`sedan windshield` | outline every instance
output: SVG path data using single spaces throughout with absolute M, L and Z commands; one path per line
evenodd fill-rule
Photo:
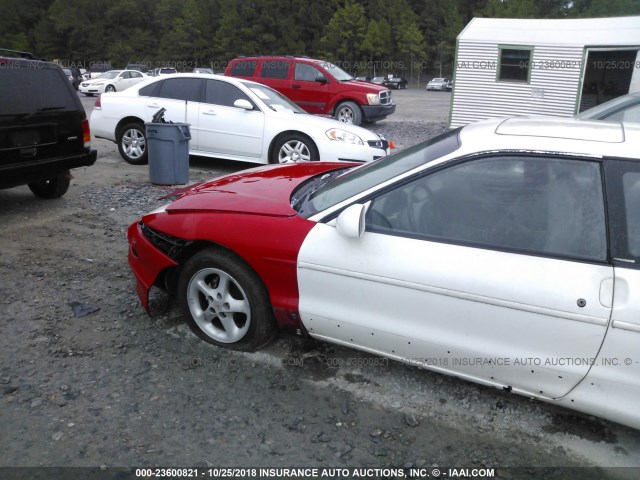
M 452 152 L 460 147 L 458 134 L 460 129 L 455 129 L 404 150 L 396 154 L 388 156 L 376 161 L 354 168 L 339 176 L 330 178 L 325 182 L 321 183 L 317 188 L 313 188 L 294 205 L 299 214 L 306 218 L 340 203 L 375 186 Z
M 297 105 L 278 92 L 266 86 L 250 82 L 243 82 L 248 89 L 254 94 L 264 103 L 270 108 L 275 111 L 288 111 L 300 114 L 305 114 L 306 112 Z

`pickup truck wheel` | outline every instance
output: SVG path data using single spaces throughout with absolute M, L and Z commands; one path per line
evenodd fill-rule
M 362 115 L 359 107 L 356 103 L 349 101 L 342 103 L 336 107 L 335 111 L 334 116 L 338 121 L 355 125 L 360 125 L 362 121 Z
M 70 184 L 71 177 L 69 169 L 54 177 L 27 184 L 29 188 L 35 196 L 45 199 L 52 199 L 61 197 L 68 191 Z
M 126 162 L 135 165 L 142 165 L 147 163 L 148 159 L 146 144 L 146 133 L 144 125 L 140 123 L 131 123 L 123 126 L 119 131 L 117 137 L 118 148 L 121 155 Z
M 277 139 L 274 145 L 271 162 L 276 164 L 281 163 L 289 163 L 319 161 L 319 153 L 313 141 L 309 138 L 301 134 L 292 133 L 284 135 Z

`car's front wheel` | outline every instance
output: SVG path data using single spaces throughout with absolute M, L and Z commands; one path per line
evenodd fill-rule
M 116 90 L 116 88 L 112 85 L 107 85 L 105 89 L 105 92 L 115 92 Z
M 284 135 L 276 140 L 272 153 L 270 163 L 290 163 L 314 161 L 319 161 L 319 153 L 313 141 L 305 135 L 293 133 Z
M 199 337 L 210 343 L 227 348 L 244 351 L 255 351 L 270 341 L 276 332 L 276 327 L 266 288 L 251 268 L 239 258 L 227 251 L 211 248 L 197 253 L 185 263 L 178 280 L 178 301 L 186 316 L 190 327 Z
M 355 125 L 360 125 L 362 121 L 362 114 L 359 107 L 355 102 L 347 101 L 342 103 L 335 108 L 334 116 L 338 121 Z
M 142 165 L 147 163 L 148 157 L 146 146 L 146 133 L 144 125 L 140 123 L 131 123 L 123 126 L 119 131 L 117 138 L 117 142 L 119 151 L 124 160 L 129 163 L 135 165 Z
M 54 177 L 27 184 L 33 194 L 40 198 L 47 199 L 52 199 L 62 197 L 68 190 L 70 185 L 71 175 L 69 169 L 61 173 Z

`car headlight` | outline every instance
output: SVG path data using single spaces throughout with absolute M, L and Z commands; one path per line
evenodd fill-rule
M 369 105 L 379 105 L 380 103 L 380 99 L 379 94 L 367 94 L 367 100 Z
M 360 145 L 364 145 L 363 140 L 358 136 L 354 134 L 347 131 L 340 129 L 334 128 L 326 131 L 326 136 L 331 140 L 349 144 Z

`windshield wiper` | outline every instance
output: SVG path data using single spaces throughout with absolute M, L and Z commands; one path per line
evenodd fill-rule
M 300 214 L 304 211 L 304 207 L 314 193 L 345 171 L 344 167 L 324 174 L 318 177 L 313 179 L 308 183 L 301 187 L 291 199 L 292 208 Z
M 46 111 L 50 111 L 61 110 L 67 108 L 64 106 L 55 106 L 51 107 L 45 107 L 36 109 L 35 111 L 28 114 L 24 114 L 27 115 L 22 119 L 25 120 L 25 121 L 32 117 L 32 116 Z

